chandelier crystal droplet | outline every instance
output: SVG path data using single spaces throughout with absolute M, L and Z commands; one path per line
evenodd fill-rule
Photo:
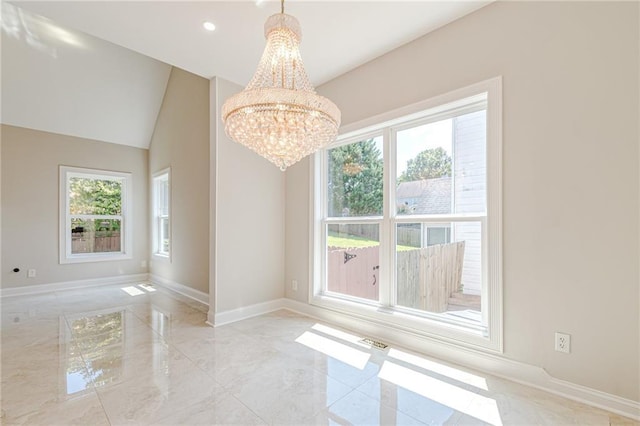
M 227 135 L 233 140 L 246 146 L 284 170 L 291 165 L 334 141 L 337 135 L 341 117 L 339 109 L 328 99 L 317 94 L 306 74 L 299 51 L 301 32 L 299 23 L 295 17 L 285 14 L 283 5 L 282 13 L 273 15 L 265 23 L 266 46 L 255 75 L 243 91 L 227 99 L 222 108 L 222 117 Z

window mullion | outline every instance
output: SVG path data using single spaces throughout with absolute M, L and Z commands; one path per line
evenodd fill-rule
M 488 215 L 484 213 L 480 213 L 478 214 L 445 214 L 441 215 L 437 214 L 431 215 L 404 215 L 395 217 L 395 223 L 412 223 L 416 222 L 435 223 L 460 222 L 471 222 L 484 220 Z
M 392 143 L 392 131 L 387 127 L 383 132 L 383 157 L 384 161 L 383 186 L 383 219 L 380 232 L 381 238 L 380 261 L 380 304 L 385 307 L 393 306 L 394 300 L 393 272 L 394 268 L 393 244 L 395 239 L 393 235 L 391 219 L 395 212 L 394 204 L 395 194 L 395 148 Z

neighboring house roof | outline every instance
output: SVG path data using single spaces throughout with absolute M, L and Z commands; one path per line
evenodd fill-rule
M 427 179 L 418 181 L 406 182 L 400 183 L 396 190 L 396 197 L 399 209 L 402 205 L 406 205 L 410 212 L 416 214 L 444 214 L 451 213 L 452 199 L 452 181 L 451 177 L 441 177 L 439 178 Z

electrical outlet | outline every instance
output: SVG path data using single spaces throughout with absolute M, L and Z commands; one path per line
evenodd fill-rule
M 142 269 L 143 268 L 146 268 L 147 266 L 147 262 L 146 260 L 142 260 L 140 265 Z
M 30 278 L 35 278 L 36 276 L 36 270 L 34 269 L 29 269 L 27 273 L 27 277 Z
M 297 280 L 292 280 L 291 287 L 293 291 L 297 291 L 298 289 L 298 284 Z
M 569 353 L 571 352 L 571 336 L 568 334 L 556 332 L 555 335 L 555 350 L 560 352 Z

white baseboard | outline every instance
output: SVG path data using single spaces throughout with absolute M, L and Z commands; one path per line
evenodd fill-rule
M 189 298 L 209 306 L 209 295 L 203 292 L 184 285 L 150 273 L 149 280 L 154 284 L 166 288 L 182 295 Z
M 264 314 L 286 308 L 286 299 L 276 299 L 274 300 L 260 303 L 222 312 L 215 313 L 213 324 L 214 326 L 218 326 Z M 209 323 L 211 323 L 211 318 L 209 318 Z
M 547 382 L 553 384 L 554 388 L 559 389 L 556 393 L 550 386 L 542 389 L 577 401 L 613 412 L 620 415 L 640 421 L 640 402 L 624 398 L 594 389 L 555 378 L 551 376 L 545 371 Z
M 354 317 L 338 312 L 289 299 L 283 299 L 283 308 L 297 313 L 331 322 L 352 330 L 356 330 L 359 334 L 381 340 L 387 343 L 399 345 L 425 354 L 509 380 L 599 408 L 640 421 L 640 402 L 631 400 L 552 377 L 542 368 L 499 356 L 430 339 L 392 327 Z
M 19 287 L 13 287 L 0 289 L 0 297 L 6 297 L 32 295 L 51 292 L 99 286 L 110 285 L 125 284 L 140 281 L 148 281 L 148 273 L 143 274 L 136 274 L 115 276 L 99 278 L 77 280 Z

